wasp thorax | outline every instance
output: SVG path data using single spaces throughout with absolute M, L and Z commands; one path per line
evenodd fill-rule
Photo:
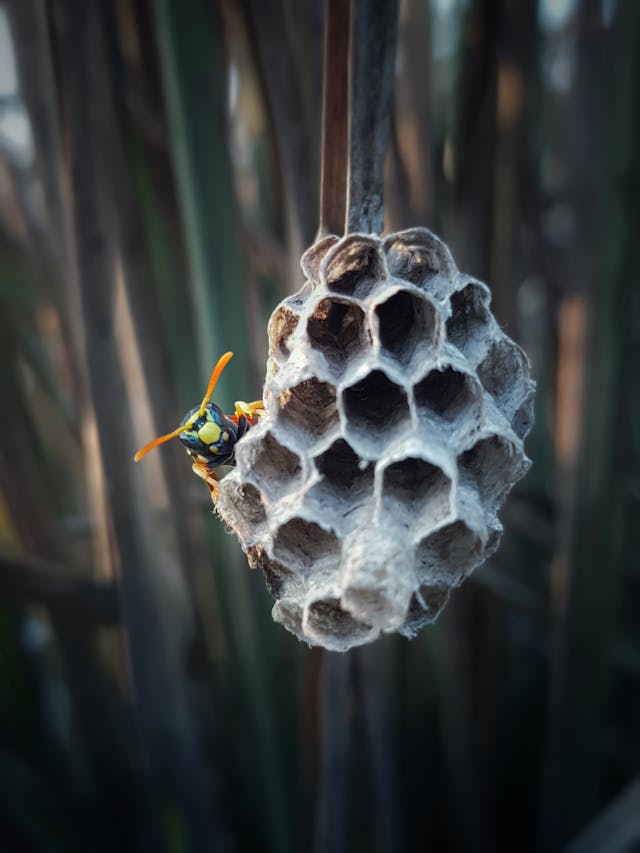
M 372 640 L 385 630 L 411 636 L 438 616 L 451 592 L 498 547 L 502 529 L 497 513 L 511 487 L 529 468 L 522 442 L 532 424 L 533 392 L 526 355 L 499 328 L 490 311 L 490 292 L 484 284 L 459 273 L 446 246 L 426 229 L 418 228 L 381 238 L 361 235 L 324 238 L 306 253 L 301 263 L 308 280 L 301 291 L 283 302 L 273 313 L 269 328 L 270 350 L 264 394 L 266 414 L 236 448 L 236 469 L 221 483 L 217 510 L 238 536 L 252 566 L 262 568 L 275 602 L 273 618 L 306 642 L 341 651 Z

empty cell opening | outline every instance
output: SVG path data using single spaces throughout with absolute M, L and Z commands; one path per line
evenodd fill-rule
M 478 441 L 472 448 L 459 455 L 458 462 L 462 478 L 468 478 L 476 486 L 483 501 L 493 501 L 505 494 L 511 482 L 515 460 L 514 449 L 508 441 L 500 436 L 495 435 Z
M 347 419 L 354 427 L 366 430 L 373 429 L 388 433 L 410 417 L 406 393 L 379 370 L 375 370 L 364 379 L 343 392 L 343 397 Z M 386 444 L 387 435 L 383 440 Z
M 489 394 L 493 397 L 498 408 L 509 417 L 513 412 L 513 402 L 514 392 L 521 388 L 525 370 L 524 355 L 516 345 L 510 341 L 502 340 L 493 342 L 486 356 L 478 368 L 478 375 L 483 386 Z
M 534 398 L 532 393 L 516 411 L 511 422 L 512 429 L 519 438 L 524 439 L 530 431 L 534 422 Z
M 359 307 L 332 299 L 322 299 L 307 322 L 307 332 L 312 346 L 322 352 L 329 363 L 338 370 L 342 370 L 350 358 L 355 356 L 370 344 L 370 336 L 366 328 L 364 313 Z
M 405 623 L 400 632 L 412 638 L 421 628 L 435 621 L 447 602 L 449 595 L 449 588 L 445 586 L 436 586 L 424 585 L 412 596 L 408 610 Z
M 327 558 L 338 559 L 340 548 L 339 539 L 332 533 L 325 530 L 318 525 L 300 518 L 294 518 L 280 527 L 274 541 L 274 556 L 297 571 L 309 571 L 319 561 Z
M 383 494 L 386 499 L 390 498 L 406 505 L 408 512 L 408 520 L 422 514 L 427 507 L 435 519 L 445 515 L 449 512 L 451 482 L 440 468 L 419 458 L 408 458 L 392 464 L 385 469 L 383 476 Z
M 328 235 L 321 239 L 308 249 L 304 253 L 301 260 L 301 265 L 304 273 L 310 280 L 316 283 L 320 282 L 319 268 L 324 257 L 328 252 L 340 239 L 334 235 Z
M 360 468 L 361 460 L 344 439 L 339 439 L 324 453 L 314 460 L 319 473 L 323 475 L 324 479 L 320 486 L 325 490 L 331 491 L 343 497 L 355 497 L 361 493 L 371 493 L 373 488 L 373 464 L 369 463 L 364 469 Z
M 372 626 L 361 623 L 354 619 L 351 614 L 342 610 L 338 599 L 330 598 L 314 602 L 309 606 L 307 614 L 307 632 L 320 638 L 345 640 L 366 638 L 372 631 Z
M 266 521 L 266 515 L 260 491 L 250 483 L 239 483 L 226 480 L 220 498 L 219 509 L 226 523 L 244 536 L 252 536 L 256 534 L 252 529 Z
M 457 520 L 433 533 L 419 544 L 417 550 L 417 556 L 423 572 L 434 578 L 447 578 L 454 582 L 461 580 L 465 573 L 480 562 L 483 551 L 483 542 L 478 533 L 474 531 L 462 520 Z
M 301 581 L 297 576 L 275 560 L 270 559 L 263 547 L 257 545 L 247 549 L 247 557 L 249 565 L 252 569 L 258 569 L 262 570 L 267 588 L 272 597 L 277 600 L 293 593 L 300 591 Z
M 283 482 L 292 483 L 296 481 L 301 472 L 300 458 L 287 448 L 280 444 L 271 432 L 267 432 L 258 446 L 255 456 L 251 463 L 251 470 L 258 479 L 267 489 Z
M 414 388 L 415 401 L 419 410 L 427 410 L 435 413 L 447 420 L 454 420 L 466 411 L 474 403 L 473 383 L 467 375 L 451 367 L 433 370 Z
M 244 483 L 241 488 L 238 502 L 238 508 L 246 520 L 253 524 L 262 524 L 266 519 L 266 515 L 260 492 L 256 487 L 248 483 Z
M 436 336 L 436 308 L 418 295 L 404 291 L 399 291 L 383 303 L 376 307 L 381 347 L 403 366 L 409 363 L 418 345 L 426 342 L 433 343 Z
M 375 286 L 377 281 L 385 277 L 385 265 L 378 248 L 365 242 L 360 237 L 345 242 L 330 260 L 327 265 L 325 274 L 328 288 L 337 293 L 363 298 L 367 296 Z
M 488 302 L 488 296 L 486 290 L 480 285 L 471 282 L 451 296 L 452 315 L 447 322 L 447 335 L 449 340 L 462 352 L 466 354 L 478 341 L 484 334 L 489 319 Z
M 285 359 L 289 357 L 290 351 L 287 342 L 297 327 L 299 320 L 298 315 L 285 306 L 280 306 L 272 316 L 269 322 L 268 333 L 272 349 L 272 355 Z
M 333 386 L 315 379 L 308 379 L 291 388 L 284 391 L 279 398 L 280 419 L 283 424 L 309 436 L 314 440 L 330 430 L 338 421 L 336 405 L 336 392 Z

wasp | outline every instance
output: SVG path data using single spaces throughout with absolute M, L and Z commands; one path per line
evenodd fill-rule
M 206 392 L 202 402 L 187 413 L 176 430 L 155 439 L 143 447 L 135 454 L 134 461 L 138 461 L 156 447 L 178 436 L 193 461 L 192 470 L 207 484 L 215 503 L 218 493 L 218 483 L 223 475 L 219 470 L 222 466 L 234 466 L 235 445 L 259 419 L 264 412 L 264 405 L 262 400 L 248 403 L 238 400 L 235 404 L 235 414 L 225 415 L 219 406 L 210 401 L 217 383 L 224 369 L 233 356 L 233 352 L 227 352 L 218 361 L 212 372 Z

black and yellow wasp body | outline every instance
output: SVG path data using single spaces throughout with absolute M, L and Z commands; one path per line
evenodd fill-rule
M 188 427 L 178 437 L 192 458 L 212 469 L 225 465 L 235 465 L 234 454 L 236 442 L 246 434 L 252 424 L 244 414 L 232 418 L 224 414 L 217 404 L 209 402 L 206 406 L 204 412 L 200 415 L 200 407 L 196 407 L 187 414 L 180 425 Z
M 186 414 L 178 428 L 171 433 L 158 437 L 137 452 L 134 458 L 137 462 L 151 450 L 175 437 L 179 438 L 193 461 L 193 471 L 206 482 L 215 502 L 217 498 L 218 488 L 217 484 L 222 475 L 215 469 L 224 466 L 231 466 L 235 464 L 234 456 L 236 444 L 258 421 L 263 409 L 262 400 L 251 403 L 236 402 L 234 415 L 226 415 L 219 406 L 209 401 L 215 386 L 224 368 L 233 355 L 229 352 L 220 358 L 212 373 L 206 393 L 200 405 L 195 407 Z

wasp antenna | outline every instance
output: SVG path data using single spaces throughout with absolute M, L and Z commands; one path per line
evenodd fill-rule
M 133 458 L 136 463 L 156 447 L 172 439 L 188 429 L 189 429 L 189 425 L 187 424 L 182 426 L 170 433 L 156 438 L 138 451 Z
M 212 372 L 206 392 L 199 409 L 198 416 L 202 415 L 212 395 L 216 385 L 224 369 L 233 356 L 233 352 L 228 352 L 221 356 Z

